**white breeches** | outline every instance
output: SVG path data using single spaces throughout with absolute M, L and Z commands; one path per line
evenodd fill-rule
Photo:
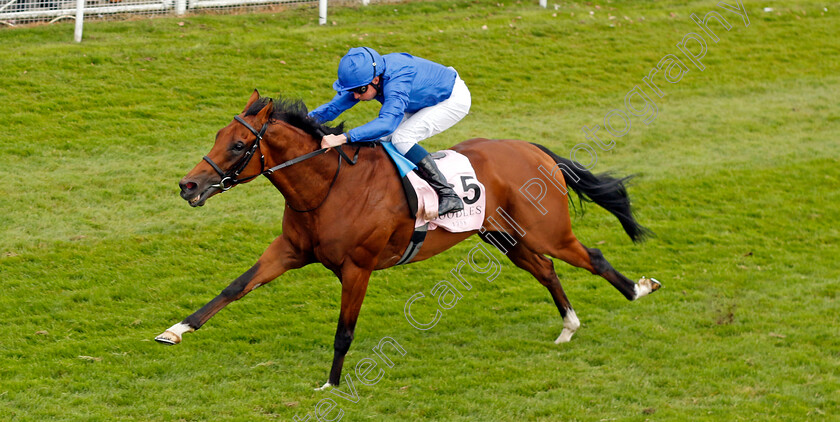
M 390 135 L 384 138 L 385 141 L 390 141 L 399 152 L 404 154 L 414 145 L 451 127 L 467 115 L 471 105 L 471 97 L 468 87 L 457 75 L 451 96 L 447 99 L 435 105 L 420 110 L 412 114 L 407 113 L 395 131 Z

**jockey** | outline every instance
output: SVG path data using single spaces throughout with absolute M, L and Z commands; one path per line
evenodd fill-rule
M 452 189 L 428 152 L 417 143 L 451 127 L 468 114 L 471 104 L 470 92 L 455 70 L 427 60 L 404 53 L 393 53 L 382 56 L 370 47 L 351 48 L 340 61 L 338 69 L 338 80 L 332 85 L 338 94 L 329 102 L 313 110 L 309 115 L 320 123 L 331 121 L 360 101 L 376 100 L 382 104 L 378 117 L 366 124 L 339 135 L 327 135 L 322 138 L 321 148 L 335 147 L 347 142 L 390 141 L 397 150 L 418 168 L 417 174 L 429 183 L 439 196 L 439 215 L 462 210 L 464 206 L 462 201 Z

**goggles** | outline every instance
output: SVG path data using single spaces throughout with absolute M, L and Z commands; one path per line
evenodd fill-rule
M 359 95 L 366 93 L 370 85 L 371 84 L 369 84 L 358 87 L 348 90 L 354 93 L 361 94 Z

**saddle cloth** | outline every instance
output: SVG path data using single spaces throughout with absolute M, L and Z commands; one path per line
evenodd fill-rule
M 432 153 L 438 167 L 445 176 L 455 192 L 464 202 L 464 210 L 454 213 L 438 216 L 438 196 L 428 183 L 411 170 L 414 166 L 398 153 L 390 143 L 382 142 L 384 147 L 391 157 L 403 178 L 407 196 L 409 200 L 411 211 L 415 213 L 415 229 L 428 224 L 428 229 L 433 230 L 439 227 L 449 232 L 463 232 L 477 230 L 482 226 L 484 220 L 486 205 L 485 186 L 477 179 L 474 169 L 466 156 L 451 150 L 445 150 Z

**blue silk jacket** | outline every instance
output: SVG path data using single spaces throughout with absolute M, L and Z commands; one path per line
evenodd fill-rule
M 406 53 L 393 53 L 383 56 L 384 70 L 380 76 L 382 80 L 382 92 L 377 92 L 375 99 L 382 104 L 378 117 L 365 125 L 352 129 L 346 133 L 351 142 L 376 141 L 394 132 L 406 113 L 414 113 L 424 108 L 440 103 L 450 97 L 457 74 L 453 69 L 422 58 L 412 56 Z M 331 121 L 359 102 L 350 91 L 341 91 L 329 102 L 313 110 L 309 115 L 321 123 Z

